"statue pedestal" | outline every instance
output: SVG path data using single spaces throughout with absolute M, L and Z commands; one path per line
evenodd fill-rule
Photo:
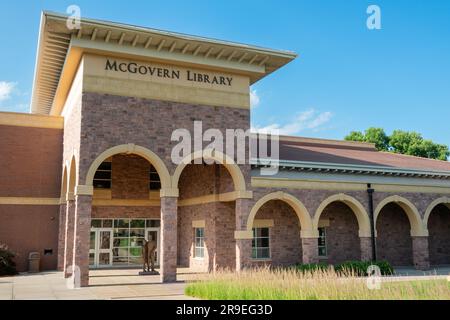
M 140 273 L 139 271 L 139 276 L 143 276 L 156 275 L 160 275 L 160 273 L 156 271 L 144 271 L 146 272 L 141 271 Z

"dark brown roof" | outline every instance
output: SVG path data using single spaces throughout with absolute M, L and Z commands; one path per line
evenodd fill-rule
M 380 166 L 396 169 L 413 169 L 423 171 L 450 171 L 450 162 L 429 159 L 386 152 L 378 152 L 373 144 L 354 142 L 292 137 L 282 136 L 280 139 L 280 160 L 338 164 L 347 165 Z

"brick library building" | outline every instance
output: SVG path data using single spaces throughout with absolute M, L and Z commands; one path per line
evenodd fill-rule
M 250 129 L 250 86 L 297 58 L 295 53 L 98 20 L 81 19 L 79 28 L 69 28 L 66 16 L 44 11 L 41 21 L 30 113 L 0 112 L 0 241 L 15 252 L 18 271 L 27 271 L 29 254 L 35 252 L 40 254 L 40 270 L 59 270 L 68 278 L 77 269 L 82 286 L 89 286 L 89 270 L 104 268 L 138 268 L 142 266 L 142 246 L 145 240 L 157 241 L 155 258 L 162 282 L 176 281 L 177 268 L 188 268 L 194 272 L 206 272 L 225 268 L 238 271 L 247 267 L 263 265 L 280 266 L 321 262 L 333 264 L 351 260 L 386 260 L 394 266 L 412 267 L 422 270 L 450 264 L 450 163 L 446 162 L 377 151 L 373 144 L 284 136 L 279 136 L 279 170 L 274 176 L 261 174 L 265 164 L 258 156 L 242 165 L 232 156 L 212 152 L 207 163 L 205 153 L 192 152 L 188 160 L 176 165 L 172 160 L 173 142 L 172 133 L 181 127 L 193 133 L 195 122 L 201 121 L 203 130 Z

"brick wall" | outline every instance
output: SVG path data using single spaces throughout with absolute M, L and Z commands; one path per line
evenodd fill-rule
M 161 213 L 160 207 L 140 207 L 110 206 L 106 207 L 100 206 L 94 206 L 92 209 L 92 219 L 103 219 L 112 218 L 116 219 L 119 218 L 142 219 L 160 219 Z
M 59 210 L 59 206 L 33 206 L 11 205 L 0 205 L 0 243 L 5 243 L 9 246 L 11 250 L 17 254 L 15 260 L 18 272 L 23 272 L 28 270 L 28 256 L 30 252 L 39 252 L 41 256 L 41 270 L 56 270 L 57 266 L 58 248 Z M 53 250 L 52 255 L 44 255 L 44 249 L 49 249 Z
M 282 201 L 274 200 L 266 203 L 257 213 L 255 219 L 274 219 L 274 227 L 270 228 L 271 265 L 289 265 L 303 262 L 302 261 L 302 248 L 300 234 L 300 227 L 299 220 L 294 210 L 289 205 Z
M 428 221 L 429 239 L 429 249 L 430 261 L 431 265 L 436 265 L 443 264 L 450 265 L 450 209 L 443 205 L 438 205 L 432 212 L 430 216 Z
M 409 266 L 413 265 L 412 242 L 410 231 L 411 227 L 407 216 L 403 209 L 396 204 L 392 203 L 385 206 L 385 208 L 381 211 L 377 221 L 377 256 L 378 260 L 386 260 L 395 266 Z
M 2 126 L 0 128 L 0 197 L 54 198 L 60 198 L 61 185 L 63 130 L 9 126 Z M 58 243 L 59 206 L 15 205 L 0 205 L 0 243 L 4 243 L 17 253 L 16 261 L 19 272 L 28 270 L 28 254 L 35 251 L 40 253 L 42 258 L 41 263 L 42 270 L 55 270 L 57 265 Z M 54 254 L 44 256 L 44 249 L 52 249 Z
M 151 165 L 147 160 L 141 157 L 132 155 L 115 155 L 112 159 L 112 184 L 111 193 L 113 199 L 149 199 L 149 174 Z
M 356 217 L 352 210 L 346 205 L 340 202 L 334 202 L 326 207 L 322 214 L 321 219 L 328 220 L 330 225 L 326 227 L 327 253 L 327 258 L 325 261 L 331 264 L 335 264 L 351 260 L 360 260 L 361 254 L 360 241 L 358 231 L 359 229 Z
M 210 128 L 215 128 L 225 132 L 225 129 L 232 129 L 236 128 L 246 130 L 250 127 L 250 110 L 222 107 L 215 107 L 127 97 L 84 92 L 82 106 L 80 161 L 80 175 L 81 183 L 84 184 L 84 179 L 90 166 L 97 156 L 107 149 L 119 145 L 131 143 L 148 148 L 157 154 L 165 163 L 171 173 L 175 170 L 176 165 L 172 163 L 171 158 L 172 149 L 177 143 L 171 141 L 172 132 L 176 129 L 185 128 L 193 134 L 194 121 L 199 120 L 203 121 L 203 130 Z M 249 165 L 242 165 L 242 170 L 250 186 L 250 169 Z

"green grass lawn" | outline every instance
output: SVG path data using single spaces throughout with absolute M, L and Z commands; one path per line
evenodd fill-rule
M 439 299 L 450 300 L 450 283 L 446 280 L 436 280 L 389 282 L 382 282 L 380 289 L 369 290 L 366 280 L 351 276 L 345 277 L 339 276 L 330 271 L 305 274 L 288 271 L 250 270 L 239 273 L 223 272 L 210 275 L 205 279 L 189 283 L 185 290 L 186 295 L 209 300 L 383 300 L 430 299 L 434 300 Z

